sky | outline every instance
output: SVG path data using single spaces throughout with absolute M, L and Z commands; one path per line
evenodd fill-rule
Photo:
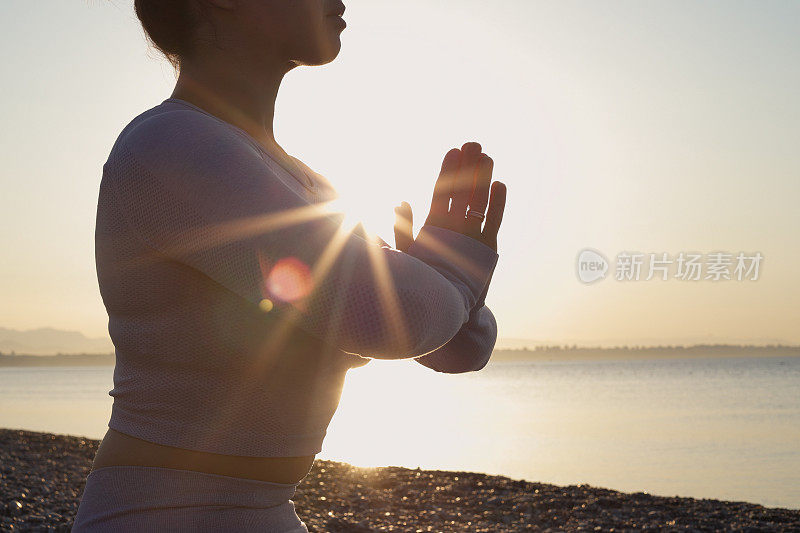
M 478 141 L 495 162 L 494 177 L 508 185 L 507 207 L 498 242 L 500 256 L 486 301 L 497 319 L 499 338 L 574 344 L 674 344 L 704 342 L 800 343 L 800 246 L 798 242 L 800 182 L 800 2 L 611 2 L 448 0 L 348 0 L 341 55 L 329 66 L 297 68 L 286 76 L 278 98 L 274 132 L 281 147 L 327 177 L 339 191 L 343 204 L 370 230 L 392 243 L 393 207 L 405 199 L 414 209 L 416 231 L 427 214 L 432 189 L 444 153 L 468 141 Z M 93 240 L 97 195 L 103 164 L 120 130 L 136 115 L 168 98 L 176 79 L 170 66 L 147 46 L 129 0 L 4 0 L 0 5 L 3 80 L 0 84 L 0 326 L 21 329 L 49 326 L 97 337 L 107 335 L 107 317 L 97 288 Z M 681 253 L 762 254 L 758 280 L 667 279 L 617 280 L 620 253 L 666 254 L 674 260 Z M 589 285 L 579 281 L 575 260 L 586 247 L 599 251 L 609 260 L 609 275 Z

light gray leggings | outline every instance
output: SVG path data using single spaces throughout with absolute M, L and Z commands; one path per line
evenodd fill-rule
M 89 474 L 72 531 L 77 533 L 90 532 L 229 532 L 308 533 L 308 529 L 296 514 L 294 504 L 291 500 L 298 484 L 283 484 L 237 478 L 191 471 L 154 467 L 126 466 L 113 466 L 97 469 Z

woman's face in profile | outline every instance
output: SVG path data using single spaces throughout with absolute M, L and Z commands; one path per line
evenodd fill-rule
M 248 46 L 277 53 L 281 59 L 304 65 L 318 65 L 329 63 L 337 56 L 341 48 L 340 35 L 345 26 L 342 17 L 345 7 L 341 0 L 239 0 L 236 4 L 236 18 Z

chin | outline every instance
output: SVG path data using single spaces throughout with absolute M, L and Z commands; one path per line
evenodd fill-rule
M 306 55 L 304 58 L 296 60 L 297 65 L 312 66 L 319 66 L 327 64 L 335 60 L 338 56 L 341 50 L 341 42 L 337 37 L 335 41 L 311 54 Z

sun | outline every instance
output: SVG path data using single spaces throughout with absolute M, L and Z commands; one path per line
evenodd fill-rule
M 342 217 L 342 224 L 341 229 L 346 232 L 355 231 L 359 234 L 363 232 L 372 240 L 376 241 L 381 239 L 393 246 L 392 242 L 386 237 L 392 234 L 392 227 L 394 220 L 394 214 L 391 206 L 384 206 L 383 202 L 353 195 L 342 194 L 335 199 L 325 204 L 325 209 Z

